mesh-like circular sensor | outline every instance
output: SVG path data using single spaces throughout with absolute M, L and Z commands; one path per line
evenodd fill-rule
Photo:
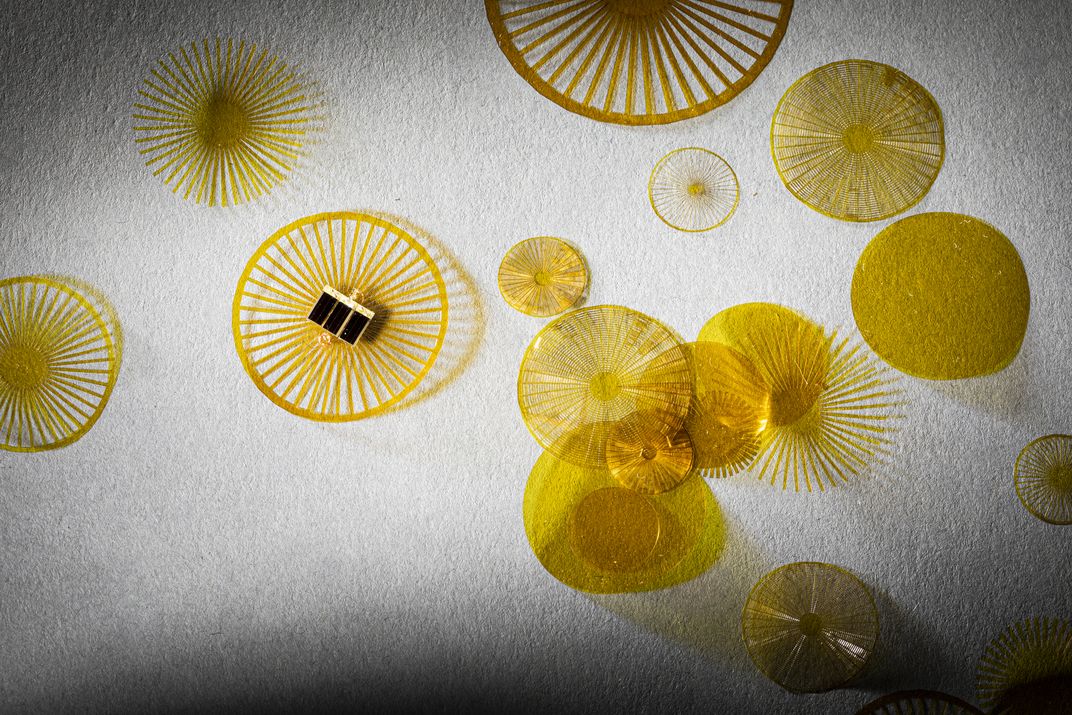
M 1016 461 L 1014 479 L 1016 492 L 1024 507 L 1035 516 L 1051 524 L 1064 525 L 1072 524 L 1072 435 L 1055 434 L 1038 438 L 1024 447 Z
M 121 336 L 118 322 L 110 306 L 97 297 L 61 279 L 41 276 L 28 276 L 0 280 L 0 448 L 11 451 L 34 452 L 62 447 L 77 441 L 92 427 L 106 406 L 118 375 L 121 356 Z
M 554 316 L 576 305 L 584 296 L 588 283 L 588 271 L 583 258 L 577 250 L 564 241 L 550 237 L 535 237 L 520 242 L 513 246 L 502 259 L 498 274 L 498 285 L 502 296 L 511 307 L 527 315 L 538 317 Z
M 642 313 L 619 306 L 596 306 L 573 311 L 551 322 L 533 340 L 522 359 L 518 381 L 519 404 L 524 421 L 537 442 L 563 460 L 582 466 L 606 468 L 606 442 L 613 428 L 621 420 L 641 411 L 650 418 L 650 425 L 666 436 L 676 434 L 684 422 L 691 395 L 691 371 L 679 338 L 659 321 Z
M 845 60 L 822 66 L 806 74 L 789 88 L 775 110 L 771 130 L 772 153 L 777 172 L 791 193 L 808 206 L 825 215 L 848 221 L 875 221 L 899 214 L 919 202 L 934 183 L 944 160 L 944 129 L 940 109 L 930 93 L 901 71 L 882 63 L 860 60 Z
M 878 613 L 871 594 L 859 579 L 839 567 L 817 562 L 798 562 L 781 567 L 768 574 L 755 585 L 747 600 L 742 616 L 742 633 L 748 652 L 758 669 L 781 687 L 794 692 L 820 692 L 840 686 L 852 679 L 864 668 L 876 645 L 879 632 Z
M 681 231 L 694 232 L 706 231 L 722 225 L 731 217 L 739 201 L 739 186 L 737 178 L 731 167 L 721 156 L 704 148 L 682 148 L 669 153 L 656 164 L 649 180 L 648 192 L 651 205 L 657 216 L 666 224 Z
M 1067 621 L 1059 619 L 1033 618 L 1009 626 L 987 646 L 977 666 L 977 682 L 978 700 L 985 710 L 1003 715 L 1032 715 L 1067 712 L 1066 706 L 1072 701 L 1072 627 Z
M 448 324 L 448 299 L 443 277 L 427 250 L 406 231 L 380 218 L 358 213 L 340 212 L 308 216 L 277 231 L 253 255 L 239 279 L 232 310 L 232 328 L 236 348 L 243 365 L 259 390 L 277 405 L 297 415 L 320 421 L 348 421 L 384 412 L 408 395 L 431 369 L 443 345 Z

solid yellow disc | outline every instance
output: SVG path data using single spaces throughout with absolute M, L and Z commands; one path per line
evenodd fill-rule
M 617 487 L 606 487 L 588 494 L 574 509 L 570 518 L 570 542 L 580 558 L 594 567 L 606 571 L 633 571 L 640 567 L 653 551 L 660 537 L 660 521 L 658 512 L 648 499 L 632 489 Z
M 1026 331 L 1030 299 L 1027 276 L 1017 250 L 1003 234 L 982 220 L 954 213 L 927 213 L 910 216 L 886 228 L 871 241 L 859 260 L 853 278 L 851 296 L 854 315 L 861 334 L 874 351 L 891 366 L 913 376 L 935 380 L 957 379 L 987 375 L 1004 369 L 1018 354 Z
M 606 468 L 584 468 L 559 459 L 546 451 L 533 466 L 525 491 L 523 512 L 525 528 L 532 550 L 546 570 L 563 583 L 578 590 L 595 593 L 634 592 L 666 587 L 693 578 L 711 565 L 721 553 L 725 539 L 725 527 L 716 503 L 706 483 L 698 476 L 691 476 L 675 489 L 658 495 L 644 495 L 621 486 Z

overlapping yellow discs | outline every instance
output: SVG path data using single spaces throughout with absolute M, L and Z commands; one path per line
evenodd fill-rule
M 869 703 L 859 710 L 855 715 L 983 715 L 983 711 L 960 699 L 941 692 L 921 690 L 895 692 L 879 698 Z
M 740 192 L 737 177 L 727 162 L 720 156 L 706 149 L 692 147 L 674 150 L 662 158 L 655 166 L 649 179 L 648 194 L 651 205 L 659 219 L 673 228 L 688 232 L 703 232 L 722 225 L 730 218 L 738 205 Z
M 498 273 L 498 284 L 500 292 L 506 302 L 515 309 L 528 315 L 539 317 L 553 316 L 575 306 L 584 296 L 588 283 L 588 271 L 583 258 L 577 250 L 561 239 L 549 237 L 534 237 L 521 242 L 512 247 L 503 258 Z
M 695 467 L 704 477 L 727 477 L 749 466 L 759 452 L 762 434 L 770 417 L 770 388 L 752 362 L 741 353 L 721 343 L 697 342 L 685 345 L 694 371 L 694 393 L 685 425 L 686 431 L 691 435 Z
M 635 592 L 667 587 L 691 579 L 706 570 L 722 552 L 725 532 L 719 509 L 705 482 L 694 474 L 672 491 L 650 496 L 621 486 L 605 467 L 585 468 L 560 460 L 550 451 L 543 453 L 534 466 L 525 489 L 523 514 L 526 533 L 534 554 L 549 573 L 569 587 L 592 593 Z
M 1012 715 L 1068 712 L 1066 708 L 1072 696 L 1072 626 L 1065 619 L 1033 618 L 1010 626 L 987 646 L 978 664 L 976 684 L 980 703 L 987 711 Z
M 1016 460 L 1014 478 L 1016 492 L 1024 507 L 1032 514 L 1046 522 L 1059 525 L 1072 525 L 1072 435 L 1053 434 L 1038 438 L 1025 446 Z
M 121 359 L 121 335 L 117 318 L 109 305 L 77 283 L 58 278 L 39 276 L 27 276 L 0 280 L 0 448 L 12 451 L 34 452 L 66 446 L 80 439 L 95 423 L 105 408 L 117 378 Z
M 299 161 L 318 122 L 317 107 L 310 84 L 293 69 L 255 45 L 217 40 L 190 44 L 160 60 L 143 83 L 133 116 L 137 145 L 155 176 L 161 176 L 174 192 L 202 204 L 223 206 L 251 201 L 285 180 Z
M 674 488 L 684 481 L 690 473 L 693 463 L 693 445 L 688 433 L 683 429 L 669 435 L 652 426 L 644 413 L 636 413 L 619 422 L 610 429 L 606 446 L 606 460 L 608 469 L 617 481 L 628 488 L 644 494 L 658 494 Z
M 825 65 L 805 75 L 789 88 L 775 110 L 771 131 L 772 152 L 776 169 L 788 189 L 800 200 L 823 215 L 850 221 L 873 221 L 899 214 L 922 200 L 934 182 L 944 161 L 944 129 L 940 109 L 933 98 L 923 87 L 899 70 L 881 63 L 859 60 L 846 60 Z
M 885 452 L 895 428 L 900 395 L 887 371 L 859 347 L 786 308 L 770 304 L 754 303 L 731 307 L 712 318 L 701 332 L 701 339 L 714 339 L 740 352 L 753 364 L 770 392 L 769 411 L 752 471 L 785 488 L 813 490 L 836 485 L 863 471 Z
M 849 681 L 863 669 L 875 648 L 879 633 L 878 613 L 870 592 L 859 579 L 839 567 L 817 562 L 801 562 L 787 565 L 774 570 L 757 583 L 748 597 L 742 616 L 742 633 L 749 655 L 762 673 L 785 689 L 796 692 L 818 692 L 837 687 Z
M 551 322 L 533 339 L 522 360 L 518 381 L 518 401 L 524 421 L 537 442 L 557 456 L 578 465 L 606 468 L 606 443 L 612 429 L 621 420 L 640 411 L 648 415 L 654 428 L 666 435 L 677 434 L 687 414 L 691 392 L 691 371 L 677 335 L 652 317 L 621 306 L 596 306 L 573 311 Z
M 424 247 L 407 232 L 381 218 L 349 211 L 311 215 L 278 230 L 256 251 L 240 277 L 233 302 L 232 324 L 235 346 L 244 367 L 256 385 L 273 402 L 294 414 L 320 421 L 349 421 L 381 413 L 410 393 L 432 367 L 443 345 L 448 323 L 447 291 L 440 271 Z M 353 298 L 376 314 L 354 346 L 327 333 L 307 317 L 326 286 Z
M 904 218 L 878 233 L 860 256 L 852 281 L 852 308 L 860 333 L 877 355 L 899 371 L 924 379 L 943 380 L 982 376 L 1002 370 L 1017 356 L 1026 332 L 1030 307 L 1030 289 L 1022 262 L 1013 244 L 991 225 L 977 219 L 954 213 L 923 213 Z
M 760 3 L 738 0 L 485 0 L 487 15 L 498 44 L 516 71 L 541 94 L 568 110 L 597 120 L 625 124 L 661 124 L 699 115 L 731 100 L 755 80 L 773 57 L 787 26 L 794 0 L 765 0 Z

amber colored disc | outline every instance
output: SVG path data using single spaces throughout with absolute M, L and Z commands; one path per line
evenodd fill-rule
M 1068 712 L 1046 707 L 1030 708 L 1031 703 L 1041 706 L 1055 694 L 1072 694 L 1072 629 L 1067 621 L 1058 619 L 1032 618 L 1010 626 L 987 646 L 978 664 L 976 684 L 980 703 L 984 709 L 1004 713 L 1025 713 Z M 1067 706 L 1069 701 L 1065 700 L 1061 704 Z
M 110 304 L 99 294 L 76 280 L 45 276 L 23 276 L 0 281 L 0 450 L 36 452 L 70 445 L 88 432 L 105 409 L 117 379 L 122 355 L 122 340 L 118 319 Z
M 692 439 L 694 466 L 704 477 L 727 477 L 749 466 L 759 452 L 762 434 L 769 420 L 770 410 L 770 389 L 761 374 L 747 357 L 728 346 L 711 342 L 698 342 L 685 345 L 694 371 L 694 393 L 684 427 Z
M 788 24 L 794 0 L 765 0 L 760 3 L 738 0 L 485 0 L 487 16 L 498 44 L 516 71 L 537 91 L 565 109 L 601 121 L 635 125 L 668 123 L 702 114 L 736 97 L 758 77 L 775 53 Z
M 740 192 L 737 178 L 731 167 L 721 156 L 703 148 L 690 147 L 675 150 L 663 157 L 653 169 L 648 186 L 649 202 L 659 219 L 673 228 L 688 232 L 703 232 L 717 227 L 729 220 L 738 205 Z
M 609 432 L 606 448 L 607 467 L 616 480 L 625 487 L 644 494 L 656 494 L 670 490 L 682 483 L 689 474 L 693 464 L 693 447 L 688 433 L 683 429 L 671 435 L 664 434 L 658 427 L 659 422 L 656 418 L 652 427 L 644 413 L 637 413 L 614 425 Z
M 856 715 L 983 715 L 983 711 L 956 697 L 940 692 L 924 690 L 912 690 L 892 693 L 879 698 L 869 703 L 859 710 Z
M 770 404 L 758 454 L 751 467 L 760 479 L 769 478 L 772 484 L 797 490 L 835 486 L 862 472 L 885 454 L 895 429 L 901 397 L 888 370 L 871 357 L 863 348 L 837 336 L 791 310 L 771 304 L 752 303 L 730 308 L 712 318 L 701 332 L 701 339 L 716 338 L 737 350 L 753 364 L 770 392 Z
M 571 464 L 546 451 L 534 465 L 525 490 L 523 514 L 526 533 L 533 551 L 546 570 L 563 583 L 578 590 L 595 593 L 635 592 L 666 587 L 695 577 L 717 559 L 724 542 L 724 527 L 717 505 L 706 483 L 696 475 L 688 478 L 674 490 L 651 496 L 621 486 L 606 468 L 587 468 Z
M 636 571 L 649 558 L 658 543 L 661 527 L 659 515 L 654 505 L 635 490 L 619 487 L 606 487 L 590 493 L 577 504 L 570 516 L 570 543 L 579 557 L 594 568 L 605 571 Z
M 944 160 L 944 129 L 940 109 L 930 93 L 904 73 L 885 64 L 861 60 L 845 60 L 826 65 L 806 74 L 789 88 L 775 110 L 771 130 L 772 152 L 776 169 L 788 189 L 800 200 L 821 214 L 848 221 L 873 221 L 899 214 L 919 202 L 933 185 Z
M 924 379 L 943 380 L 982 376 L 1003 370 L 1017 356 L 1026 332 L 1030 307 L 1030 291 L 1022 260 L 1011 242 L 991 225 L 977 219 L 955 213 L 926 213 L 910 216 L 891 225 L 876 235 L 861 255 L 852 280 L 851 298 L 854 317 L 862 336 L 879 357 L 898 370 Z
M 783 688 L 796 692 L 818 692 L 844 685 L 864 668 L 876 645 L 879 633 L 878 613 L 870 592 L 858 578 L 839 567 L 817 562 L 798 562 L 781 567 L 769 573 L 755 585 L 747 600 L 742 616 L 742 633 L 749 654 L 760 671 Z
M 513 246 L 502 259 L 498 274 L 498 284 L 501 295 L 510 306 L 523 313 L 537 317 L 553 316 L 575 306 L 584 296 L 588 283 L 588 271 L 582 256 L 577 250 L 561 239 L 549 237 L 535 237 L 523 241 Z
M 575 310 L 551 322 L 534 339 L 523 356 L 518 379 L 518 399 L 524 421 L 537 442 L 563 459 L 583 466 L 606 467 L 606 440 L 617 422 L 637 412 L 645 412 L 662 434 L 673 435 L 681 428 L 687 413 L 691 392 L 691 373 L 678 336 L 654 318 L 621 306 L 599 306 Z
M 379 217 L 349 211 L 308 216 L 280 229 L 256 250 L 239 279 L 232 307 L 232 329 L 237 353 L 257 388 L 274 403 L 294 414 L 314 420 L 336 422 L 360 419 L 385 412 L 409 394 L 431 369 L 444 343 L 448 322 L 448 300 L 444 278 L 426 249 L 405 230 Z M 363 335 L 352 345 L 329 334 L 307 317 L 326 286 L 350 297 L 375 313 Z
M 1051 524 L 1062 525 L 1072 524 L 1072 435 L 1061 435 L 1055 434 L 1038 438 L 1024 447 L 1017 459 L 1014 472 L 1014 481 L 1017 494 L 1025 508 L 1038 518 Z

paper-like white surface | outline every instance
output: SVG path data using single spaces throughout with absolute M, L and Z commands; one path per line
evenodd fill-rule
M 39 455 L 0 453 L 0 711 L 192 709 L 358 704 L 416 708 L 496 707 L 516 698 L 533 707 L 748 713 L 848 713 L 883 691 L 926 687 L 973 698 L 975 664 L 986 642 L 1008 623 L 1030 616 L 1072 616 L 1072 527 L 1050 527 L 1027 514 L 1013 493 L 1012 462 L 1023 445 L 1040 434 L 1072 431 L 1072 257 L 1070 181 L 1072 6 L 1062 2 L 799 0 L 781 48 L 766 71 L 737 100 L 700 118 L 662 127 L 621 128 L 573 115 L 543 98 L 515 73 L 494 42 L 481 2 L 325 2 L 13 3 L 0 15 L 0 276 L 56 272 L 84 278 L 112 298 L 124 323 L 126 348 L 119 382 L 101 419 L 81 442 Z M 770 300 L 799 308 L 826 325 L 852 328 L 849 289 L 853 266 L 870 237 L 887 224 L 843 224 L 806 209 L 780 184 L 769 155 L 769 121 L 778 98 L 798 76 L 826 62 L 855 57 L 891 63 L 925 85 L 943 108 L 949 151 L 933 190 L 916 209 L 970 213 L 999 227 L 1020 250 L 1032 286 L 1032 314 L 1024 351 L 1004 374 L 954 385 L 902 380 L 911 401 L 891 465 L 871 478 L 824 494 L 781 493 L 746 476 L 711 485 L 730 526 L 726 556 L 708 574 L 680 587 L 653 594 L 591 597 L 569 590 L 545 573 L 527 547 L 520 498 L 539 449 L 525 430 L 516 405 L 516 373 L 524 347 L 544 322 L 510 311 L 495 290 L 497 264 L 510 244 L 532 235 L 565 236 L 584 250 L 593 274 L 589 304 L 619 303 L 656 315 L 691 339 L 716 311 L 741 301 Z M 239 274 L 252 252 L 274 230 L 306 214 L 347 208 L 376 209 L 404 216 L 448 245 L 474 280 L 486 305 L 487 332 L 470 367 L 443 392 L 402 412 L 343 426 L 323 426 L 288 415 L 261 395 L 239 365 L 230 331 L 231 300 Z M 331 126 L 295 184 L 250 207 L 211 209 L 182 201 L 144 167 L 134 147 L 130 115 L 137 87 L 158 57 L 191 41 L 216 36 L 256 40 L 319 80 L 330 103 Z M 882 644 L 869 674 L 847 690 L 809 697 L 786 694 L 753 669 L 739 637 L 739 614 L 750 586 L 768 570 L 794 560 L 823 560 L 851 569 L 873 589 L 882 615 Z M 652 214 L 644 192 L 650 168 L 670 148 L 703 145 L 727 157 L 741 181 L 742 203 L 729 224 L 706 235 L 675 234 Z

